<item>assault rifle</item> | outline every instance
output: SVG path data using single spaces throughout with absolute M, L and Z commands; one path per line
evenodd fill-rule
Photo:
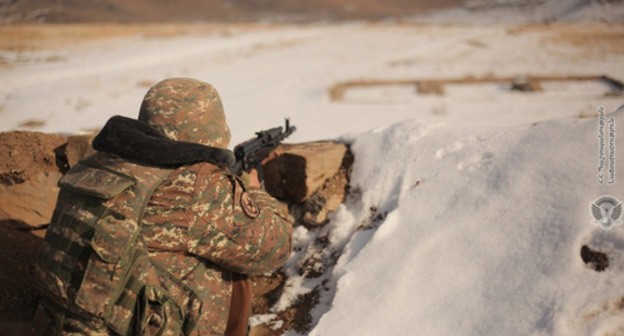
M 244 172 L 248 172 L 254 168 L 258 169 L 258 176 L 261 182 L 263 181 L 262 167 L 261 163 L 281 142 L 295 131 L 296 127 L 290 125 L 290 121 L 287 117 L 285 120 L 285 127 L 277 127 L 256 132 L 256 137 L 248 140 L 238 145 L 234 148 L 234 152 L 236 163 L 233 170 L 235 174 L 240 175 Z

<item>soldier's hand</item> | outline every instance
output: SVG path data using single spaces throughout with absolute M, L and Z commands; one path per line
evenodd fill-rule
M 258 170 L 254 168 L 250 170 L 250 171 L 247 175 L 246 181 L 247 186 L 252 187 L 256 187 L 261 188 L 261 184 L 260 182 Z M 259 163 L 263 166 L 272 160 L 278 157 L 279 155 L 276 151 L 272 151 Z
M 263 166 L 267 164 L 269 162 L 278 157 L 280 154 L 274 150 L 273 149 L 261 162 L 261 163 Z
M 261 188 L 261 184 L 258 176 L 258 172 L 257 169 L 253 168 L 248 174 L 247 172 L 248 177 L 247 184 L 248 187 L 254 187 Z

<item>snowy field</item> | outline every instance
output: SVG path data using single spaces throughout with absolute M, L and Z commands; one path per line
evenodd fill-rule
M 289 278 L 284 294 L 273 310 L 277 313 L 300 296 L 317 290 L 319 303 L 313 310 L 310 335 L 624 335 L 624 226 L 605 230 L 591 223 L 590 204 L 605 193 L 624 201 L 624 109 L 614 113 L 624 102 L 623 96 L 607 95 L 611 88 L 598 81 L 544 83 L 538 92 L 514 92 L 507 83 L 494 83 L 445 85 L 443 95 L 419 94 L 414 86 L 352 87 L 341 100 L 332 100 L 329 89 L 344 81 L 448 79 L 483 77 L 606 75 L 624 81 L 624 57 L 613 41 L 582 39 L 566 38 L 567 29 L 582 35 L 583 27 L 514 27 L 497 24 L 461 26 L 445 25 L 356 23 L 298 26 L 261 26 L 255 31 L 229 26 L 210 34 L 170 38 L 135 36 L 29 52 L 0 51 L 5 66 L 0 69 L 0 131 L 22 129 L 67 133 L 95 130 L 114 114 L 136 117 L 143 94 L 151 84 L 170 76 L 193 77 L 212 83 L 221 94 L 235 144 L 252 136 L 254 131 L 280 125 L 287 115 L 298 128 L 290 142 L 333 139 L 351 143 L 355 158 L 349 198 L 325 228 L 313 232 L 299 226 L 295 231 L 296 251 L 285 269 Z M 611 183 L 598 184 L 599 146 L 599 111 L 604 111 L 607 130 L 611 116 L 617 133 L 613 155 L 616 159 Z M 336 263 L 315 277 L 298 274 L 299 263 L 309 254 L 340 253 Z M 601 273 L 583 263 L 579 252 L 584 245 L 606 254 L 610 265 Z M 586 29 L 621 33 L 623 26 L 590 26 Z M 324 236 L 330 244 L 322 251 L 313 243 Z M 254 321 L 268 321 L 273 316 L 259 316 Z M 608 131 L 605 155 L 610 156 Z
M 234 135 L 233 142 L 239 142 L 251 136 L 253 131 L 282 123 L 283 117 L 290 116 L 299 129 L 292 141 L 302 141 L 356 135 L 376 127 L 407 119 L 503 126 L 520 125 L 539 120 L 565 117 L 594 116 L 599 105 L 612 112 L 622 103 L 621 97 L 604 98 L 607 89 L 602 84 L 590 82 L 554 84 L 553 88 L 530 94 L 513 92 L 500 85 L 447 86 L 445 96 L 416 95 L 413 87 L 389 87 L 349 90 L 341 102 L 331 102 L 328 92 L 333 85 L 347 80 L 461 78 L 466 76 L 581 75 L 605 74 L 624 80 L 624 60 L 621 53 L 603 52 L 600 45 L 622 41 L 606 41 L 596 47 L 590 43 L 580 50 L 573 44 L 557 42 L 561 32 L 556 30 L 526 29 L 501 26 L 444 26 L 351 24 L 347 25 L 262 27 L 258 30 L 224 28 L 210 35 L 172 38 L 130 37 L 37 52 L 2 52 L 4 61 L 18 65 L 0 70 L 2 131 L 35 126 L 34 130 L 54 132 L 76 132 L 97 129 L 112 115 L 136 116 L 142 97 L 150 85 L 166 77 L 181 76 L 195 77 L 212 83 L 221 94 Z M 605 26 L 600 29 L 622 32 L 622 26 Z

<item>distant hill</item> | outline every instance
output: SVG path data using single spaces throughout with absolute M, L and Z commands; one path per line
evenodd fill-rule
M 0 20 L 4 23 L 29 22 L 52 23 L 93 22 L 118 22 L 122 23 L 145 22 L 182 22 L 205 21 L 247 21 L 268 20 L 291 21 L 368 19 L 375 19 L 422 14 L 428 11 L 455 7 L 463 1 L 457 0 L 440 0 L 436 1 L 418 0 L 325 0 L 303 1 L 281 0 L 2 0 L 0 4 Z
M 624 0 L 439 0 L 435 1 L 421 0 L 218 0 L 0 0 L 0 24 L 25 23 L 130 23 L 161 22 L 165 23 L 262 21 L 293 22 L 362 20 L 381 20 L 391 18 L 413 18 L 417 21 L 430 22 L 516 22 L 591 21 L 624 22 Z

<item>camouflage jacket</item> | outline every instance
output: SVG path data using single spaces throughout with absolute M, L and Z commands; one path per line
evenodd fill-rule
M 292 219 L 276 200 L 258 188 L 246 188 L 240 179 L 211 163 L 197 163 L 173 169 L 162 169 L 130 163 L 105 153 L 98 153 L 72 169 L 61 181 L 61 191 L 53 219 L 46 235 L 46 244 L 37 268 L 45 299 L 37 309 L 34 325 L 39 334 L 47 334 L 47 330 L 59 330 L 59 322 L 64 335 L 75 331 L 87 335 L 109 334 L 104 324 L 123 334 L 134 334 L 150 325 L 152 302 L 162 321 L 155 324 L 156 331 L 168 320 L 166 330 L 178 329 L 178 318 L 167 319 L 168 302 L 175 302 L 177 307 L 192 307 L 192 325 L 190 335 L 223 335 L 227 326 L 233 285 L 242 275 L 258 275 L 275 270 L 287 260 L 291 247 Z M 141 223 L 138 238 L 132 232 L 135 221 Z M 86 246 L 91 246 L 94 253 L 85 254 Z M 112 197 L 98 194 L 92 192 L 110 193 Z M 134 326 L 126 324 L 131 320 L 135 321 Z
M 280 267 L 289 257 L 291 246 L 292 219 L 277 201 L 259 189 L 247 187 L 226 168 L 233 163 L 233 154 L 227 150 L 165 139 L 148 125 L 125 117 L 115 117 L 110 119 L 92 144 L 100 152 L 82 161 L 68 172 L 60 182 L 61 190 L 55 211 L 45 239 L 46 243 L 36 268 L 44 299 L 38 307 L 34 324 L 43 332 L 68 328 L 87 334 L 106 330 L 104 324 L 119 334 L 144 334 L 146 328 L 170 331 L 164 334 L 179 334 L 178 330 L 195 335 L 222 335 L 226 330 L 233 285 L 240 283 L 238 274 L 253 275 L 265 273 Z
M 195 290 L 203 303 L 202 314 L 196 326 L 197 334 L 222 335 L 226 326 L 232 289 L 232 273 L 256 275 L 272 271 L 280 267 L 288 258 L 291 247 L 292 219 L 277 201 L 259 188 L 246 188 L 239 179 L 210 163 L 199 163 L 176 169 L 153 194 L 145 210 L 143 220 L 143 237 L 152 258 L 165 266 L 168 271 Z

